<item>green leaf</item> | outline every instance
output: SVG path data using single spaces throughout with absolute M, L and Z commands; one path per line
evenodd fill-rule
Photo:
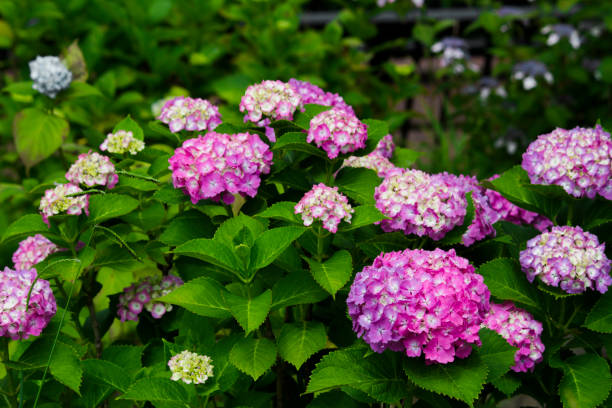
M 434 364 L 427 366 L 421 359 L 411 358 L 405 359 L 404 369 L 407 376 L 412 381 L 418 386 L 430 391 L 445 395 L 466 402 L 468 405 L 473 406 L 473 402 L 479 395 L 486 381 L 488 372 L 487 366 L 475 352 L 468 359 L 457 359 L 453 362 L 448 364 Z
M 299 370 L 303 363 L 311 356 L 326 347 L 327 338 L 324 325 L 319 322 L 310 322 L 304 321 L 297 323 L 287 323 L 283 325 L 277 340 L 278 347 L 280 356 L 293 365 Z
M 91 85 L 84 82 L 73 81 L 68 89 L 66 93 L 66 97 L 70 99 L 74 99 L 78 98 L 94 96 L 98 97 L 102 97 L 104 96 L 99 89 Z
M 305 258 L 310 266 L 310 270 L 316 282 L 324 289 L 334 297 L 338 290 L 342 288 L 350 279 L 352 272 L 352 259 L 350 253 L 345 250 L 338 250 L 333 256 L 323 263 L 318 262 L 312 259 Z
M 116 194 L 98 194 L 89 197 L 89 208 L 90 214 L 88 219 L 88 223 L 93 224 L 97 224 L 109 219 L 118 217 L 129 213 L 138 207 L 139 203 L 138 200 L 126 195 Z
M 505 374 L 515 363 L 514 358 L 517 348 L 512 346 L 500 335 L 494 331 L 484 328 L 479 331 L 479 336 L 483 345 L 478 349 L 478 353 L 482 360 L 488 366 L 488 380 L 489 382 L 498 378 Z
M 122 367 L 109 361 L 98 359 L 89 359 L 81 362 L 81 364 L 85 374 L 95 379 L 99 383 L 108 385 L 124 393 L 129 387 L 131 383 L 131 380 Z
M 226 301 L 227 290 L 216 281 L 207 277 L 202 277 L 192 280 L 177 288 L 170 293 L 158 299 L 160 301 L 180 306 L 196 314 L 207 317 L 222 318 L 230 317 L 231 313 Z
M 178 204 L 183 203 L 188 201 L 188 197 L 182 190 L 174 188 L 169 184 L 163 186 L 157 191 L 153 194 L 152 198 L 162 203 L 171 204 Z
M 366 142 L 366 148 L 365 152 L 369 153 L 375 149 L 380 140 L 388 134 L 389 134 L 389 129 L 388 124 L 384 121 L 372 119 L 366 119 L 361 122 L 367 125 L 367 132 L 368 136 Z
M 350 224 L 345 223 L 341 223 L 339 228 L 340 232 L 353 230 L 361 227 L 373 224 L 384 219 L 386 217 L 373 205 L 363 205 L 354 208 L 354 212 Z
M 9 225 L 2 237 L 2 242 L 13 237 L 23 235 L 33 235 L 37 233 L 43 233 L 48 231 L 48 226 L 44 223 L 40 214 L 26 214 Z
M 294 241 L 300 237 L 307 229 L 303 227 L 288 226 L 267 230 L 256 239 L 252 248 L 251 253 L 249 269 L 253 271 L 260 269 L 270 264 Z
M 256 238 L 264 232 L 265 228 L 263 223 L 242 213 L 238 214 L 240 215 L 228 219 L 221 224 L 214 235 L 214 239 L 227 245 L 232 246 L 236 244 L 234 241 L 238 234 L 246 227 L 250 232 L 251 238 Z M 243 242 L 249 246 L 254 244 L 249 240 L 249 242 Z
M 29 168 L 50 156 L 59 148 L 69 132 L 69 125 L 67 121 L 63 119 L 35 108 L 28 108 L 15 115 L 13 126 L 13 134 L 17 152 L 25 166 Z
M 188 256 L 203 260 L 212 264 L 226 269 L 234 273 L 241 269 L 240 264 L 236 256 L 228 246 L 214 239 L 193 239 L 175 248 L 173 252 L 176 254 Z
M 174 402 L 183 403 L 188 406 L 189 399 L 185 388 L 178 383 L 166 378 L 142 378 L 131 385 L 125 394 L 121 395 L 118 399 L 158 402 Z
M 273 365 L 276 359 L 277 352 L 276 347 L 273 342 L 265 338 L 256 339 L 250 338 L 245 338 L 237 342 L 233 347 L 230 353 L 230 362 L 240 370 L 251 377 L 256 380 Z
M 301 304 L 316 303 L 328 297 L 328 295 L 312 278 L 306 271 L 300 271 L 288 275 L 277 282 L 272 289 L 272 305 L 271 310 L 275 310 L 283 307 L 287 307 Z
M 490 383 L 496 388 L 508 396 L 510 396 L 514 394 L 516 390 L 520 387 L 521 381 L 514 373 L 508 373 L 496 379 L 490 380 Z
M 332 108 L 329 106 L 325 106 L 313 104 L 306 104 L 304 107 L 304 112 L 298 111 L 295 115 L 294 119 L 294 123 L 303 129 L 308 130 L 310 126 L 310 121 L 317 115 Z
M 145 347 L 143 346 L 119 345 L 112 345 L 103 349 L 102 358 L 105 360 L 115 364 L 121 366 L 124 371 L 130 375 L 133 375 L 142 368 L 141 358 Z
M 492 295 L 501 300 L 511 300 L 535 308 L 540 309 L 537 292 L 534 288 L 527 280 L 519 265 L 515 260 L 507 258 L 498 258 L 479 266 L 478 271 L 484 278 L 484 280 Z
M 162 243 L 175 246 L 190 240 L 198 238 L 209 238 L 213 236 L 214 227 L 209 218 L 199 212 L 194 210 L 190 210 L 174 218 L 168 225 L 159 238 Z
M 55 259 L 51 256 L 36 265 L 35 266 L 38 272 L 37 277 L 40 279 L 44 279 L 48 280 L 56 277 L 60 277 L 64 280 L 72 280 L 76 278 L 81 268 L 81 260 L 73 258 Z
M 377 176 L 376 172 L 370 169 L 345 167 L 340 170 L 336 178 L 335 183 L 338 186 L 340 191 L 361 204 L 370 205 L 375 205 L 374 194 L 375 188 L 383 181 Z
M 118 123 L 113 129 L 113 133 L 117 132 L 118 130 L 131 131 L 135 139 L 144 140 L 144 134 L 142 129 L 129 115 Z
M 301 151 L 318 157 L 327 158 L 327 154 L 322 150 L 311 144 L 306 141 L 306 134 L 301 132 L 290 132 L 282 135 L 273 145 L 271 151 L 284 150 Z
M 395 147 L 391 161 L 394 164 L 398 167 L 406 168 L 413 164 L 421 155 L 421 153 L 414 150 L 401 147 Z
M 272 297 L 272 291 L 268 289 L 257 297 L 251 298 L 252 297 L 247 298 L 240 296 L 232 295 L 228 297 L 227 302 L 232 314 L 247 334 L 258 328 L 265 320 L 271 307 Z
M 559 385 L 559 394 L 564 407 L 567 408 L 593 408 L 597 406 L 606 399 L 612 386 L 612 378 L 608 364 L 605 359 L 595 354 L 585 354 L 571 357 L 563 362 L 564 375 Z
M 257 217 L 278 219 L 294 223 L 301 224 L 301 220 L 296 216 L 294 208 L 297 203 L 293 202 L 284 201 L 276 203 L 269 207 L 265 210 L 255 215 Z
M 604 294 L 601 297 L 593 307 L 587 316 L 584 325 L 591 330 L 602 333 L 612 333 L 612 291 L 609 291 Z
M 14 82 L 9 84 L 1 90 L 2 91 L 18 95 L 34 95 L 38 92 L 33 88 L 33 81 L 22 81 L 18 82 Z

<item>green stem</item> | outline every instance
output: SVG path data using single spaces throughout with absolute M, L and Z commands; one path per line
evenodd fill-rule
M 15 384 L 12 370 L 5 363 L 6 375 L 6 383 L 5 385 L 7 389 L 5 391 L 11 407 L 17 406 Z M 3 336 L 0 340 L 1 344 L 0 355 L 2 362 L 9 361 L 9 339 Z
M 566 222 L 568 226 L 571 226 L 573 221 L 574 205 L 571 201 L 569 202 L 568 203 L 568 211 L 567 218 Z
M 579 306 L 575 307 L 572 313 L 565 324 L 563 326 L 563 331 L 565 332 L 568 328 L 573 320 L 580 310 L 581 309 L 581 305 L 577 305 Z
M 120 175 L 123 175 L 134 178 L 153 182 L 157 184 L 161 183 L 158 179 L 136 173 L 130 172 L 123 170 L 117 170 L 116 173 Z

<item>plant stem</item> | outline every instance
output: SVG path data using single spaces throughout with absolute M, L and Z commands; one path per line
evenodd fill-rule
M 284 370 L 284 365 L 282 360 L 278 359 L 277 364 L 276 375 L 277 373 L 276 380 L 276 408 L 283 408 L 283 392 Z
M 91 324 L 94 337 L 94 343 L 96 351 L 96 357 L 100 359 L 102 352 L 102 345 L 99 326 L 97 319 L 96 314 L 95 306 L 91 294 L 88 294 L 87 305 L 90 315 Z
M 11 407 L 16 407 L 17 405 L 15 385 L 12 369 L 5 365 L 6 371 L 6 388 L 8 388 L 5 395 L 6 395 L 9 401 Z M 9 339 L 3 336 L 0 340 L 1 344 L 0 355 L 2 362 L 9 361 Z

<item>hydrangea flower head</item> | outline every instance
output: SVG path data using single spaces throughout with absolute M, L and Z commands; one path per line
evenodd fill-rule
M 305 81 L 300 81 L 292 78 L 288 82 L 299 95 L 301 100 L 300 105 L 302 107 L 307 104 L 314 104 L 342 108 L 351 112 L 354 113 L 353 109 L 350 105 L 346 104 L 343 98 L 337 94 L 327 92 L 315 85 Z
M 547 46 L 552 46 L 558 43 L 563 38 L 567 39 L 571 45 L 574 49 L 578 49 L 582 42 L 578 31 L 572 25 L 566 24 L 555 24 L 551 25 L 548 25 L 542 28 L 541 32 L 548 36 L 546 42 Z
M 222 198 L 226 202 L 230 204 L 233 200 L 233 194 L 243 193 L 251 197 L 255 196 L 259 187 L 261 174 L 268 174 L 272 163 L 273 154 L 268 147 L 257 134 L 244 133 L 234 134 L 225 134 L 209 132 L 204 136 L 186 140 L 181 147 L 177 148 L 169 161 L 175 188 L 180 188 L 191 197 L 191 201 L 195 204 L 202 199 L 212 199 L 217 201 Z
M 118 313 L 121 322 L 128 320 L 138 321 L 138 316 L 143 310 L 147 310 L 155 319 L 159 319 L 167 312 L 172 311 L 172 305 L 163 303 L 155 300 L 171 292 L 184 283 L 179 277 L 168 275 L 163 277 L 147 277 L 138 282 L 124 289 L 123 293 L 119 296 Z
M 198 355 L 185 349 L 184 351 L 174 356 L 168 361 L 168 365 L 172 373 L 171 380 L 176 381 L 180 380 L 187 384 L 200 384 L 206 382 L 208 378 L 213 376 L 213 367 L 211 358 L 205 355 Z
M 459 73 L 464 72 L 465 68 L 464 64 L 470 58 L 468 42 L 463 39 L 456 37 L 446 37 L 432 45 L 431 51 L 436 54 L 441 54 L 440 60 L 442 67 L 452 67 L 454 73 Z
M 407 249 L 403 251 L 382 253 L 369 265 L 356 275 L 347 299 L 348 310 L 353 323 L 353 330 L 375 351 L 380 353 L 387 349 L 404 352 L 408 357 L 418 357 L 423 353 L 427 362 L 450 363 L 456 358 L 466 358 L 472 352 L 469 344 L 480 343 L 478 333 L 489 309 L 489 290 L 483 282 L 483 277 L 475 272 L 467 259 L 457 256 L 454 250 L 445 251 L 438 249 L 432 251 Z
M 533 142 L 529 146 L 523 155 L 522 166 L 528 174 L 532 184 L 559 185 L 569 194 L 575 197 L 583 197 L 594 198 L 597 193 L 608 200 L 612 200 L 612 141 L 608 132 L 604 131 L 602 126 L 598 125 L 593 128 L 582 128 L 578 127 L 568 130 L 558 128 L 548 134 L 541 135 Z
M 123 154 L 128 152 L 132 155 L 135 155 L 144 149 L 145 145 L 143 141 L 135 138 L 131 131 L 119 130 L 114 133 L 109 133 L 104 141 L 100 146 L 100 150 L 112 153 Z
M 389 159 L 379 154 L 373 152 L 365 156 L 351 156 L 344 160 L 342 167 L 365 168 L 370 169 L 375 171 L 379 177 L 385 177 L 392 170 L 396 168 L 394 164 L 389 161 Z
M 269 124 L 271 120 L 293 120 L 293 114 L 302 102 L 300 96 L 290 84 L 276 80 L 265 80 L 260 83 L 249 86 L 241 100 L 239 108 L 241 112 L 245 112 L 244 122 L 250 121 L 261 126 Z
M 39 336 L 56 312 L 56 302 L 48 281 L 41 279 L 36 280 L 37 274 L 36 269 L 22 269 L 12 270 L 7 267 L 0 274 L 0 337 L 9 337 L 14 340 L 26 339 L 30 336 Z M 33 284 L 28 306 L 28 294 Z
M 596 235 L 583 231 L 580 227 L 560 226 L 551 227 L 550 232 L 545 232 L 527 241 L 526 249 L 520 252 L 519 258 L 522 269 L 527 274 L 527 278 L 531 283 L 537 277 L 547 285 L 557 287 L 570 294 L 582 293 L 588 289 L 596 290 L 604 294 L 612 283 L 610 274 L 611 262 L 605 255 L 605 243 L 600 244 Z
M 190 131 L 195 131 L 214 130 L 222 121 L 218 108 L 205 99 L 180 96 L 167 101 L 162 108 L 158 119 L 169 126 L 170 131 L 174 133 L 178 132 L 184 129 Z
M 537 79 L 541 77 L 548 83 L 551 84 L 554 80 L 552 75 L 548 70 L 545 64 L 541 62 L 533 60 L 520 62 L 514 65 L 512 78 L 516 80 L 521 80 L 525 90 L 529 90 L 534 88 L 538 85 Z
M 43 94 L 54 99 L 59 92 L 69 87 L 72 80 L 72 73 L 61 61 L 57 56 L 37 56 L 36 59 L 29 62 L 30 76 L 33 81 L 33 88 Z
M 346 110 L 339 108 L 331 108 L 333 109 L 320 113 L 311 119 L 307 138 L 307 142 L 314 143 L 325 151 L 330 159 L 336 158 L 339 153 L 348 153 L 364 147 L 367 136 L 367 126 L 363 123 L 352 113 Z
M 49 255 L 58 251 L 58 247 L 52 242 L 40 234 L 36 234 L 25 239 L 20 242 L 18 248 L 13 254 L 12 259 L 16 270 L 20 270 L 29 269 L 46 259 Z
M 115 171 L 115 167 L 109 158 L 96 152 L 90 152 L 79 155 L 77 160 L 69 169 L 65 176 L 68 181 L 75 184 L 83 184 L 89 187 L 98 185 L 102 186 L 106 186 L 110 189 L 114 187 L 118 181 L 118 176 Z
M 542 324 L 533 318 L 531 314 L 524 310 L 516 307 L 512 302 L 505 302 L 502 304 L 490 304 L 490 311 L 485 321 L 484 326 L 500 334 L 510 345 L 518 348 L 515 354 L 515 365 L 510 368 L 516 372 L 522 372 L 533 371 L 535 365 L 543 360 L 543 354 L 545 347 L 541 340 Z
M 343 220 L 350 223 L 354 211 L 348 201 L 347 197 L 338 192 L 338 187 L 329 187 L 322 183 L 316 185 L 308 192 L 304 196 L 295 206 L 295 214 L 300 214 L 305 226 L 309 226 L 317 219 L 321 221 L 324 228 L 332 233 L 336 233 L 339 223 Z
M 66 196 L 83 192 L 82 188 L 70 183 L 66 184 L 58 184 L 55 188 L 46 190 L 44 195 L 41 199 L 39 207 L 44 222 L 49 225 L 48 217 L 63 213 L 71 215 L 79 215 L 83 212 L 89 216 L 88 206 L 89 202 L 89 195 L 84 195 L 69 197 Z

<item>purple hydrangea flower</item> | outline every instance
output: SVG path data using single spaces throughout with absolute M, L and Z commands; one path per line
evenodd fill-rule
M 36 234 L 25 239 L 20 242 L 18 248 L 13 254 L 12 259 L 16 270 L 22 270 L 29 269 L 46 259 L 49 255 L 58 251 L 59 249 L 55 244 L 40 234 Z
M 545 232 L 527 241 L 527 248 L 520 252 L 519 258 L 522 269 L 527 274 L 527 278 L 531 283 L 537 277 L 547 285 L 557 287 L 570 294 L 582 293 L 588 289 L 596 290 L 604 294 L 612 283 L 610 275 L 611 262 L 605 255 L 605 243 L 600 244 L 596 235 L 583 231 L 580 227 L 560 226 L 554 226 L 549 232 Z
M 376 154 L 388 159 L 392 157 L 395 150 L 395 146 L 392 135 L 388 134 L 381 139 L 377 144 L 376 148 L 374 150 L 371 154 Z
M 363 123 L 352 113 L 346 110 L 339 108 L 331 108 L 333 109 L 320 113 L 311 119 L 307 139 L 309 143 L 314 143 L 325 151 L 330 159 L 334 159 L 341 153 L 345 154 L 356 150 L 365 147 L 365 142 L 367 138 L 367 126 Z
M 109 133 L 104 141 L 100 146 L 100 150 L 112 153 L 123 154 L 128 152 L 132 155 L 135 155 L 144 149 L 145 145 L 143 141 L 135 138 L 131 131 L 119 130 L 114 133 Z
M 471 352 L 470 344 L 480 344 L 478 333 L 489 309 L 490 292 L 483 282 L 483 277 L 475 272 L 467 259 L 457 256 L 454 250 L 445 251 L 438 249 L 431 251 L 409 249 L 399 252 L 381 253 L 372 263 L 356 275 L 347 299 L 348 310 L 353 323 L 353 330 L 378 353 L 388 349 L 404 352 L 408 357 L 418 357 L 423 353 L 427 362 L 450 363 L 456 358 L 466 358 Z
M 155 319 L 159 319 L 167 312 L 172 311 L 172 305 L 163 303 L 155 300 L 171 292 L 184 283 L 179 277 L 168 275 L 163 277 L 147 277 L 137 283 L 125 288 L 119 299 L 118 309 L 117 313 L 122 323 L 127 320 L 138 321 L 138 316 L 143 310 L 147 310 Z
M 310 226 L 314 220 L 320 220 L 323 227 L 332 233 L 336 233 L 339 223 L 343 220 L 350 223 L 354 211 L 348 201 L 347 197 L 338 192 L 338 187 L 329 187 L 322 183 L 320 183 L 307 192 L 299 202 L 295 205 L 295 214 L 300 214 L 305 226 Z
M 75 184 L 83 184 L 89 187 L 98 185 L 103 186 L 107 186 L 110 190 L 118 183 L 118 176 L 115 171 L 115 167 L 109 158 L 96 152 L 90 152 L 79 155 L 77 160 L 69 169 L 65 176 L 68 181 Z
M 436 54 L 441 54 L 440 60 L 442 67 L 451 67 L 454 73 L 461 73 L 465 71 L 465 64 L 470 58 L 468 42 L 463 39 L 456 37 L 446 37 L 439 41 L 433 44 L 431 48 L 431 51 Z M 469 68 L 475 69 L 474 65 Z
M 39 207 L 44 222 L 49 225 L 48 217 L 59 214 L 64 212 L 70 215 L 78 215 L 84 212 L 89 215 L 88 207 L 89 201 L 89 195 L 84 195 L 69 197 L 66 196 L 83 192 L 83 190 L 76 185 L 68 183 L 66 184 L 58 184 L 55 188 L 46 190 L 44 195 L 41 199 Z
M 546 45 L 552 46 L 558 43 L 562 39 L 564 38 L 568 40 L 570 44 L 574 49 L 578 49 L 582 42 L 579 32 L 572 25 L 566 24 L 555 24 L 551 25 L 548 25 L 542 28 L 541 33 L 547 35 Z
M 193 98 L 181 96 L 168 100 L 164 105 L 158 118 L 164 123 L 168 124 L 171 132 L 175 133 L 184 129 L 190 131 L 195 131 L 214 130 L 222 121 L 218 108 L 207 100 L 199 98 Z

